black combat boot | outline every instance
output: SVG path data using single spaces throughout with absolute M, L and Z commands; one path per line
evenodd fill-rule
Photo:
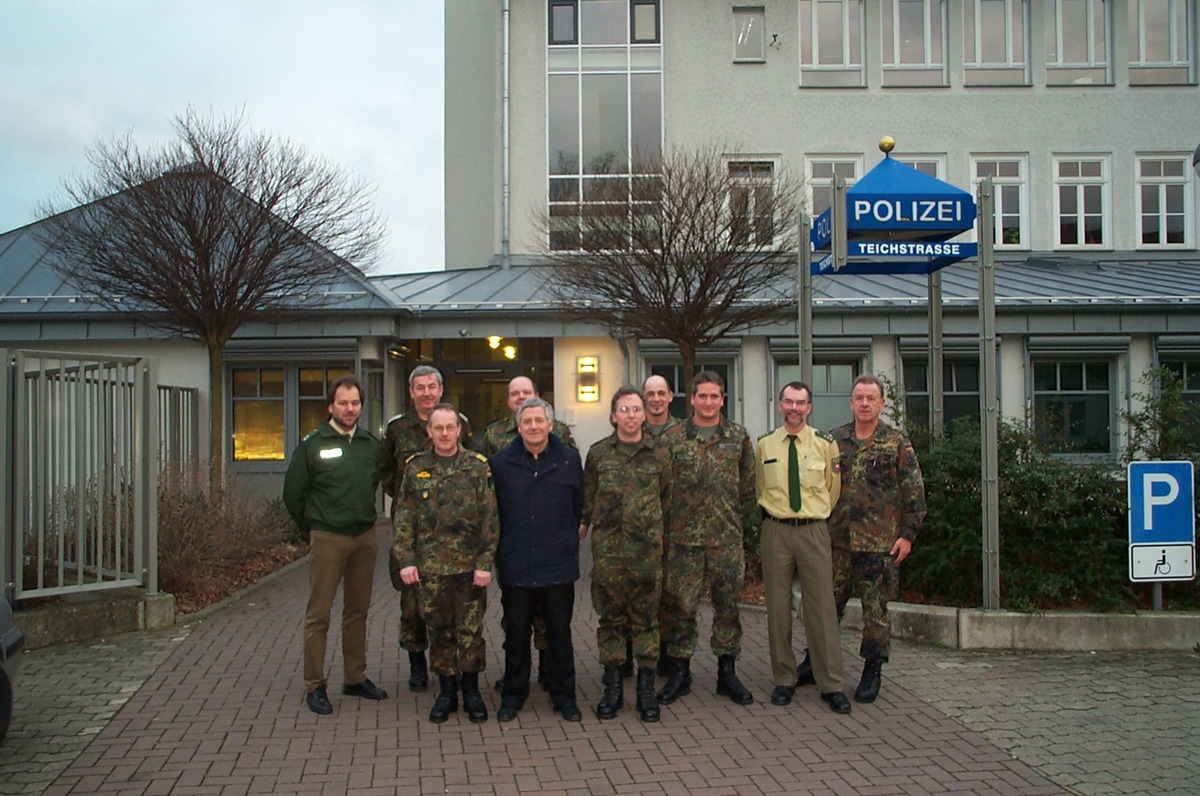
M 597 717 L 603 720 L 615 718 L 617 713 L 623 706 L 623 683 L 619 666 L 615 664 L 605 664 L 602 680 L 605 687 L 603 695 L 595 710 Z
M 861 679 L 854 696 L 855 700 L 861 703 L 869 703 L 874 701 L 880 692 L 882 659 L 878 657 L 868 657 L 865 661 Z
M 428 682 L 428 671 L 426 659 L 424 651 L 412 651 L 408 652 L 410 664 L 410 676 L 408 680 L 408 686 L 411 692 L 423 692 L 427 690 Z
M 633 676 L 635 669 L 632 638 L 627 636 L 626 641 L 626 659 L 620 668 L 622 678 L 627 679 Z
M 651 723 L 660 721 L 660 709 L 654 691 L 656 673 L 654 668 L 650 666 L 640 666 L 637 675 L 636 702 L 639 718 L 644 722 Z
M 657 701 L 662 704 L 673 704 L 679 697 L 689 694 L 693 680 L 690 670 L 690 658 L 673 658 L 674 666 L 669 678 L 657 695 Z
M 797 665 L 797 678 L 796 687 L 800 687 L 815 684 L 815 676 L 813 672 L 809 651 L 806 649 L 803 661 Z
M 450 713 L 458 710 L 457 688 L 457 678 L 453 675 L 439 676 L 439 684 L 440 690 L 429 716 L 430 721 L 434 723 L 441 723 L 446 721 Z
M 480 693 L 479 689 L 477 672 L 464 672 L 461 676 L 461 685 L 463 700 L 463 706 L 468 715 L 469 720 L 474 723 L 486 722 L 488 715 L 488 711 Z
M 736 675 L 735 654 L 726 654 L 718 657 L 718 671 L 716 693 L 721 696 L 727 696 L 735 703 L 741 705 L 751 704 L 754 700 L 753 696 Z

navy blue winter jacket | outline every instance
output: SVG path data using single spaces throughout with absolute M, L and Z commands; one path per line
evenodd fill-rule
M 494 480 L 501 530 L 496 562 L 500 586 L 534 588 L 572 583 L 580 579 L 578 530 L 583 511 L 583 478 L 580 454 L 550 434 L 547 447 L 536 462 L 519 436 L 496 453 L 489 461 Z

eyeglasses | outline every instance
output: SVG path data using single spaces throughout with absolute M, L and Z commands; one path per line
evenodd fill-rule
M 627 405 L 618 407 L 616 411 L 622 414 L 640 414 L 644 412 L 644 408 L 639 405 Z
M 780 400 L 781 405 L 785 407 L 800 406 L 806 406 L 811 404 L 811 401 L 802 399 L 795 400 L 787 399 Z

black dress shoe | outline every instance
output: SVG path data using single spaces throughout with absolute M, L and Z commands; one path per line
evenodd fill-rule
M 770 699 L 772 704 L 778 706 L 785 706 L 791 703 L 795 689 L 794 687 L 786 686 L 776 686 L 773 690 Z
M 830 705 L 830 709 L 839 714 L 848 714 L 852 712 L 852 707 L 847 697 L 840 691 L 822 694 L 821 699 Z
M 496 716 L 497 720 L 501 722 L 508 722 L 514 720 L 521 707 L 519 700 L 507 696 L 502 697 L 500 706 L 497 711 Z
M 386 691 L 376 686 L 373 682 L 365 678 L 360 683 L 343 685 L 342 693 L 345 695 L 357 696 L 372 700 L 380 700 L 387 699 L 388 695 Z
M 574 700 L 565 701 L 561 706 L 554 707 L 555 712 L 559 712 L 564 720 L 572 722 L 578 722 L 582 720 L 582 715 L 581 711 Z
M 328 699 L 326 686 L 319 686 L 306 694 L 306 702 L 309 709 L 316 714 L 325 715 L 332 714 L 333 710 L 332 706 Z

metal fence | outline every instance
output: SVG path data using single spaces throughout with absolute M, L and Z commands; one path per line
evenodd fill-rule
M 196 390 L 158 386 L 155 361 L 143 358 L 36 351 L 6 351 L 7 375 L 1 397 L 5 449 L 12 452 L 0 465 L 0 477 L 5 525 L 0 552 L 0 572 L 7 595 L 13 600 L 133 586 L 157 592 L 157 487 L 160 468 L 195 469 L 199 438 Z

